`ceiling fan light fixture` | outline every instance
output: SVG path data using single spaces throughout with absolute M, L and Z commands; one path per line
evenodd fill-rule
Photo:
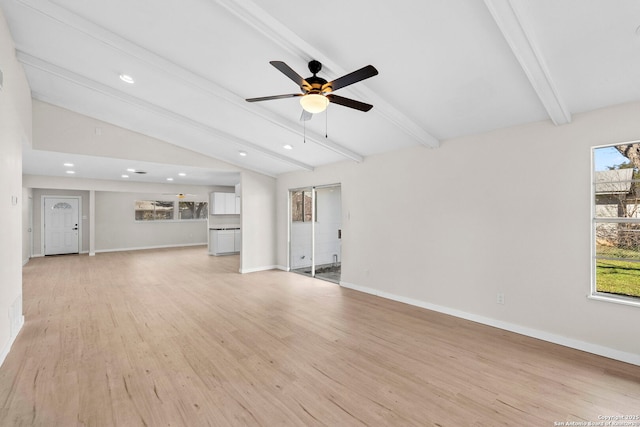
M 312 94 L 314 93 L 305 95 L 300 98 L 300 103 L 303 109 L 308 112 L 314 114 L 324 111 L 327 107 L 329 103 L 329 99 L 323 95 L 319 94 Z

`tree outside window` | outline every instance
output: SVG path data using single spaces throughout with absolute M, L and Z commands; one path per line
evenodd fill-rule
M 174 206 L 173 202 L 167 201 L 152 201 L 144 200 L 135 202 L 135 219 L 139 221 L 168 220 L 173 220 Z
M 593 222 L 595 279 L 594 294 L 625 298 L 640 298 L 640 142 L 593 149 L 594 168 L 593 197 L 594 203 Z
M 291 193 L 291 201 L 292 207 L 291 211 L 292 215 L 292 222 L 308 222 L 312 221 L 312 195 L 311 191 L 295 191 Z
M 179 220 L 203 219 L 207 219 L 208 215 L 208 202 L 179 201 Z

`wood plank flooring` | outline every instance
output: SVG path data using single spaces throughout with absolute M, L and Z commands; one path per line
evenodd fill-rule
M 24 306 L 26 322 L 0 372 L 0 426 L 233 426 L 237 425 L 420 426 L 553 426 L 555 422 L 577 421 L 598 422 L 600 416 L 640 414 L 640 367 L 622 363 L 433 312 L 341 288 L 334 284 L 280 271 L 238 275 L 238 256 L 210 257 L 202 246 L 190 248 L 37 258 L 24 267 Z

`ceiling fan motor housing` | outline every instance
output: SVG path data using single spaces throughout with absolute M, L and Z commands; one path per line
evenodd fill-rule
M 303 80 L 309 85 L 303 84 L 301 88 L 304 94 L 324 94 L 332 91 L 331 85 L 327 85 L 327 80 L 315 75 L 322 69 L 322 64 L 316 60 L 311 60 L 308 65 L 309 69 L 314 75 Z
M 308 85 L 301 86 L 301 88 L 305 94 L 315 93 L 318 94 L 325 92 L 331 92 L 331 85 L 325 87 L 327 82 L 325 79 L 318 77 L 314 75 L 314 76 L 306 78 L 305 80 Z
M 316 60 L 312 60 L 308 63 L 308 67 L 310 71 L 313 75 L 317 74 L 322 68 L 322 64 L 318 61 Z

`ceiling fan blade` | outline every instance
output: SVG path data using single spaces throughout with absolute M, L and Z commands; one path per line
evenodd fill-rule
M 360 69 L 336 79 L 323 85 L 323 89 L 330 87 L 334 91 L 347 86 L 377 75 L 378 73 L 377 69 L 371 65 L 368 65 Z
M 283 95 L 268 96 L 264 97 L 250 98 L 246 99 L 247 102 L 255 102 L 271 100 L 289 98 L 302 96 L 302 94 L 285 94 Z
M 293 81 L 300 87 L 306 87 L 311 88 L 311 85 L 301 76 L 285 63 L 281 61 L 270 61 L 270 64 L 276 68 L 288 77 Z
M 306 121 L 311 120 L 312 116 L 313 118 L 313 113 L 311 113 L 303 109 L 300 117 L 300 121 Z
M 365 112 L 370 111 L 373 107 L 373 105 L 365 103 L 351 99 L 332 94 L 326 95 L 330 102 L 351 108 Z

